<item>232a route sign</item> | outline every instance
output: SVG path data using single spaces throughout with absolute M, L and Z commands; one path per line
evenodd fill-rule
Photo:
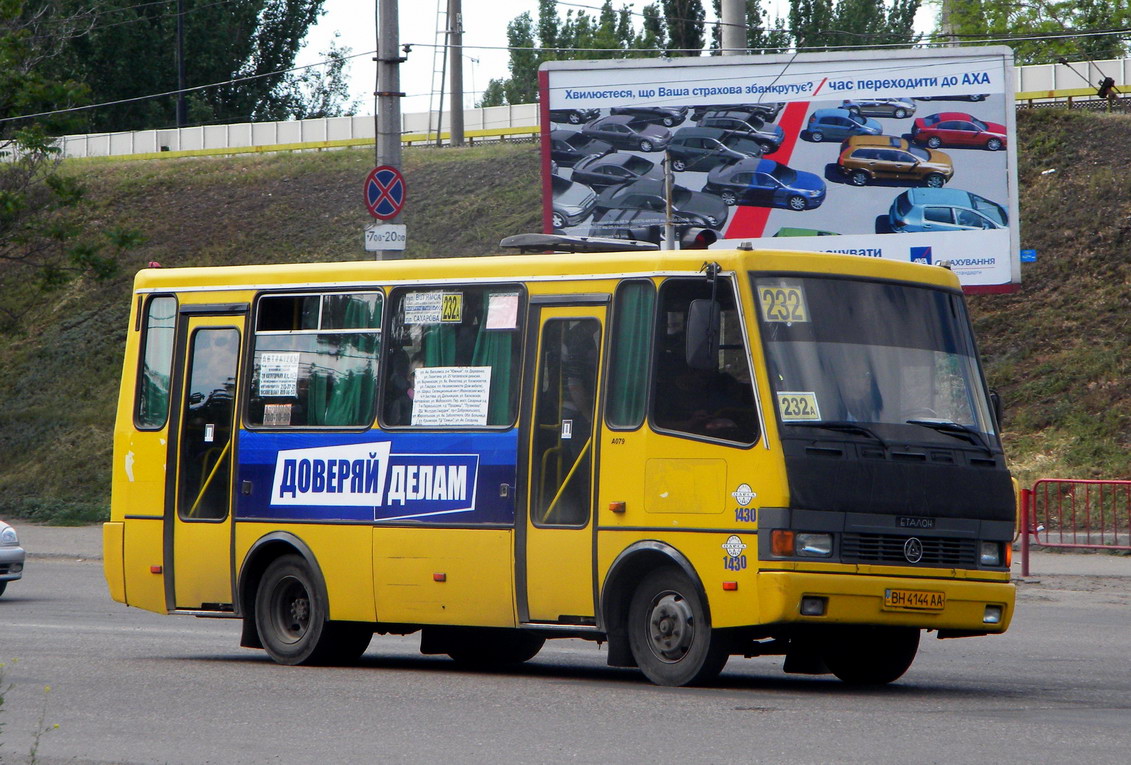
M 373 169 L 368 175 L 365 182 L 365 195 L 366 207 L 372 216 L 381 220 L 390 220 L 400 214 L 404 206 L 406 197 L 406 182 L 400 171 L 390 166 L 380 166 Z

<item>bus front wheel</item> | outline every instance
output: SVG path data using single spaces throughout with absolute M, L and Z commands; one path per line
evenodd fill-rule
M 883 685 L 893 682 L 904 674 L 914 661 L 919 644 L 920 632 L 917 628 L 897 627 L 845 627 L 837 629 L 827 636 L 821 654 L 826 667 L 839 679 L 851 685 Z
M 256 624 L 261 643 L 271 658 L 278 663 L 289 665 L 334 663 L 346 663 L 356 660 L 366 649 L 372 637 L 372 627 L 360 623 L 332 622 L 328 620 L 327 605 L 319 594 L 314 573 L 305 559 L 298 555 L 285 555 L 272 562 L 264 572 L 258 588 L 255 606 Z
M 639 584 L 630 603 L 628 617 L 628 639 L 633 656 L 645 676 L 654 683 L 665 686 L 680 686 L 705 683 L 715 678 L 723 668 L 729 656 L 723 636 L 712 628 L 699 592 L 687 575 L 676 568 L 662 568 L 650 572 Z

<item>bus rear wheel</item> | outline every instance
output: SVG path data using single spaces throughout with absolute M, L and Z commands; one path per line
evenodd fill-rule
M 821 656 L 826 666 L 837 678 L 850 685 L 883 685 L 893 682 L 904 674 L 915 660 L 921 632 L 918 628 L 847 626 L 836 629 L 826 636 Z
M 679 686 L 707 683 L 717 677 L 730 656 L 723 636 L 711 627 L 701 596 L 691 580 L 684 572 L 674 568 L 662 568 L 653 571 L 643 578 L 633 595 L 629 608 L 627 629 L 630 648 L 639 668 L 656 685 Z
M 354 661 L 364 653 L 372 637 L 372 629 L 368 624 L 328 621 L 327 605 L 319 594 L 314 573 L 305 559 L 298 555 L 286 555 L 275 560 L 267 567 L 260 582 L 255 603 L 256 625 L 261 643 L 271 658 L 278 663 L 288 665 L 346 663 Z

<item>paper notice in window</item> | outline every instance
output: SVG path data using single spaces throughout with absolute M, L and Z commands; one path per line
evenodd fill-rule
M 488 300 L 488 310 L 486 324 L 486 329 L 491 330 L 499 329 L 506 330 L 517 328 L 519 296 L 516 292 L 507 294 L 490 294 Z
M 411 425 L 423 427 L 461 427 L 486 426 L 492 367 L 422 367 L 415 371 Z
M 263 397 L 297 397 L 297 387 L 300 353 L 263 352 L 259 356 L 259 363 L 258 394 Z

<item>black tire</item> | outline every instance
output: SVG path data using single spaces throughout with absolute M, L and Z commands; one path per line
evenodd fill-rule
M 824 137 L 823 133 L 819 131 L 810 132 L 810 137 L 813 142 L 824 142 Z
M 256 626 L 261 643 L 271 658 L 278 663 L 288 665 L 350 663 L 363 654 L 373 635 L 372 627 L 367 624 L 329 621 L 327 605 L 319 593 L 316 577 L 307 561 L 297 554 L 281 556 L 268 566 L 260 581 L 255 603 Z
M 940 138 L 936 136 L 932 136 L 927 139 L 926 145 L 930 148 L 938 148 L 941 146 L 942 142 Z
M 860 187 L 865 186 L 869 183 L 870 179 L 869 175 L 865 171 L 857 170 L 852 173 L 849 177 L 849 179 L 852 185 Z
M 930 188 L 939 188 L 943 187 L 946 181 L 945 177 L 943 175 L 936 173 L 931 173 L 926 176 L 924 180 L 925 185 Z
M 661 120 L 664 126 L 670 128 L 676 124 L 676 120 L 672 117 L 665 117 Z
M 576 112 L 570 112 L 568 116 L 568 122 L 575 125 L 581 124 L 582 118 L 580 114 Z
M 672 158 L 671 164 L 673 172 L 682 172 L 686 170 L 687 166 L 686 161 L 681 158 Z
M 808 202 L 801 196 L 793 195 L 787 201 L 788 208 L 794 211 L 802 211 L 808 208 Z
M 555 210 L 552 214 L 552 228 L 557 229 L 561 229 L 565 228 L 566 222 L 566 218 L 560 213 Z
M 650 152 L 653 150 L 653 146 L 652 142 L 646 139 L 639 140 L 639 150 L 645 152 Z
M 0 581 L 0 595 L 2 595 L 3 594 L 5 590 L 7 585 L 7 581 L 6 580 L 4 581 Z
M 901 108 L 897 108 L 894 112 L 893 116 L 898 119 L 902 119 L 907 117 L 907 113 L 906 109 Z
M 995 137 L 987 140 L 986 145 L 986 149 L 990 151 L 999 151 L 1002 147 L 1002 141 Z
M 916 628 L 900 627 L 866 627 L 846 626 L 832 631 L 825 636 L 821 657 L 827 667 L 837 678 L 850 685 L 883 685 L 893 682 L 904 674 L 914 661 L 919 644 L 920 630 Z
M 725 190 L 720 193 L 721 200 L 728 206 L 734 206 L 737 202 L 737 196 L 734 191 Z
M 524 631 L 511 629 L 468 629 L 453 631 L 450 637 L 451 643 L 445 651 L 453 660 L 462 665 L 477 668 L 492 668 L 509 666 L 523 663 L 535 657 L 544 645 L 545 638 Z
M 634 593 L 629 607 L 627 629 L 630 649 L 642 672 L 653 683 L 664 686 L 682 686 L 706 683 L 717 677 L 729 657 L 726 640 L 717 630 L 713 630 L 703 602 L 696 587 L 688 576 L 678 569 L 668 567 L 654 570 L 644 577 Z

